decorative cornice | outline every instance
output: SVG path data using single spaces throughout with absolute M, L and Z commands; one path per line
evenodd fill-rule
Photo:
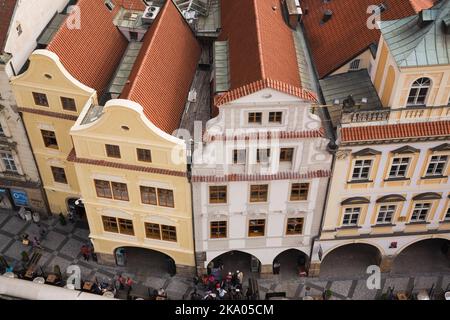
M 260 181 L 283 180 L 302 180 L 309 179 L 331 177 L 331 171 L 325 170 L 318 170 L 316 171 L 311 171 L 303 174 L 295 172 L 282 172 L 275 174 L 270 175 L 258 174 L 232 174 L 220 176 L 208 175 L 209 176 L 201 175 L 192 175 L 192 182 L 227 182 L 250 181 Z
M 118 163 L 109 161 L 101 160 L 97 160 L 77 157 L 74 148 L 70 153 L 67 158 L 68 161 L 77 163 L 93 165 L 98 166 L 108 167 L 133 171 L 145 172 L 150 173 L 165 175 L 175 176 L 180 177 L 187 177 L 187 173 L 185 172 L 158 168 L 142 166 L 126 164 Z
M 75 121 L 79 118 L 75 115 L 70 115 L 51 111 L 41 110 L 29 108 L 22 107 L 18 107 L 19 112 L 36 114 L 41 115 L 62 119 L 66 120 Z

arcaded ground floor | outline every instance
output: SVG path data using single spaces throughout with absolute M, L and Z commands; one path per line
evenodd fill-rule
M 318 295 L 328 288 L 332 293 L 332 299 L 375 299 L 392 287 L 396 291 L 416 292 L 422 289 L 436 288 L 438 292 L 449 288 L 450 280 L 450 271 L 448 261 L 439 248 L 439 244 L 432 241 L 420 242 L 399 254 L 393 264 L 392 271 L 387 274 L 382 274 L 379 288 L 369 289 L 366 283 L 368 275 L 364 272 L 367 265 L 377 259 L 365 250 L 345 250 L 335 257 L 329 255 L 324 259 L 320 278 L 301 277 L 297 274 L 298 256 L 289 253 L 279 257 L 280 265 L 280 274 L 267 278 L 261 277 L 255 269 L 257 265 L 248 255 L 235 253 L 223 259 L 224 266 L 223 272 L 240 270 L 244 272 L 245 282 L 250 277 L 257 278 L 262 300 L 266 293 L 285 291 L 288 297 L 298 299 L 308 295 Z M 122 266 L 109 266 L 101 265 L 91 259 L 85 262 L 79 250 L 83 244 L 89 244 L 89 232 L 82 223 L 62 225 L 56 217 L 43 222 L 49 232 L 46 238 L 42 242 L 41 257 L 39 264 L 44 270 L 51 270 L 57 264 L 63 272 L 70 265 L 75 264 L 81 267 L 83 280 L 100 279 L 112 279 L 120 273 L 126 277 L 131 277 L 138 286 L 157 289 L 165 287 L 170 299 L 184 299 L 194 290 L 193 278 L 179 275 L 170 276 L 166 256 L 149 251 L 133 250 L 128 251 L 126 264 Z M 24 246 L 20 240 L 20 235 L 27 232 L 31 238 L 39 234 L 39 227 L 31 222 L 25 222 L 9 211 L 0 210 L 0 253 L 10 264 L 19 263 L 22 250 L 31 253 L 32 248 Z

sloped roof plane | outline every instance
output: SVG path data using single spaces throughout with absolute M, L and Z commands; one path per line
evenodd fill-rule
M 2 54 L 5 47 L 8 36 L 9 31 L 11 22 L 11 20 L 13 17 L 14 11 L 16 6 L 17 0 L 0 0 L 0 54 Z

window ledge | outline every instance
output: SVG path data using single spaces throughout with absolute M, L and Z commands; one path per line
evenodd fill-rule
M 449 178 L 447 177 L 449 176 L 440 175 L 436 175 L 434 176 L 427 176 L 421 177 L 422 180 L 437 179 Z
M 392 223 L 380 224 L 382 223 L 374 225 L 373 224 L 372 228 L 376 228 L 389 227 L 393 227 L 396 225 Z
M 360 229 L 363 227 L 359 226 L 343 226 L 336 228 L 336 231 L 343 230 L 356 229 Z
M 369 183 L 373 183 L 373 180 L 350 180 L 352 181 L 347 181 L 348 184 L 358 184 Z
M 429 223 L 428 221 L 413 221 L 415 222 L 411 222 L 404 224 L 407 225 L 425 225 Z
M 384 179 L 384 182 L 402 181 L 408 181 L 412 180 L 410 178 L 402 177 L 397 177 L 395 178 L 390 178 Z

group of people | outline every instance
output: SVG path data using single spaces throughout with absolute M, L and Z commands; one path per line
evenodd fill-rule
M 229 271 L 224 278 L 220 272 L 213 272 L 202 277 L 203 286 L 209 290 L 204 298 L 203 296 L 203 300 L 220 299 L 227 299 L 225 300 L 234 299 L 239 300 L 244 298 L 242 293 L 243 289 L 243 283 L 244 275 L 242 271 L 237 270 L 233 273 Z M 199 297 L 195 290 L 195 298 Z M 199 280 L 195 280 L 196 286 Z M 220 270 L 224 269 L 219 267 L 219 271 Z
M 92 257 L 94 261 L 97 261 L 97 257 L 92 247 L 88 245 L 84 244 L 80 249 L 80 252 L 83 257 L 85 261 L 89 261 L 90 257 Z

